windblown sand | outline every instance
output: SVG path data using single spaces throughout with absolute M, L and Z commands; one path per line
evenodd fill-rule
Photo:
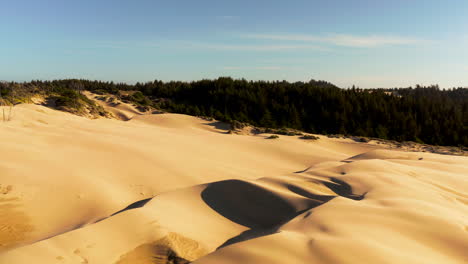
M 51 264 L 55 263 L 98 264 L 194 263 L 199 264 L 400 263 L 468 263 L 468 158 L 427 153 L 391 151 L 382 146 L 322 137 L 317 142 L 282 136 L 278 139 L 266 139 L 267 135 L 229 135 L 222 123 L 176 114 L 141 115 L 134 109 L 122 105 L 111 109 L 114 114 L 128 121 L 109 119 L 92 120 L 34 105 L 19 105 L 14 108 L 12 121 L 0 123 L 1 142 L 0 157 L 0 264 Z

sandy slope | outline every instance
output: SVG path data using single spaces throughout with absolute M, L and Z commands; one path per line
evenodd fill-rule
M 129 104 L 124 103 L 118 99 L 115 95 L 100 95 L 92 93 L 88 91 L 84 91 L 83 94 L 101 106 L 115 118 L 120 120 L 127 121 L 138 115 L 144 114 L 134 106 Z
M 220 263 L 468 263 L 468 158 L 424 153 L 397 152 L 348 140 L 323 138 L 310 142 L 292 136 L 270 141 L 263 136 L 228 135 L 221 124 L 188 116 L 172 114 L 144 115 L 125 105 L 112 109 L 118 115 L 132 120 L 126 122 L 109 119 L 92 120 L 34 105 L 15 106 L 13 121 L 0 123 L 0 132 L 3 137 L 0 164 L 0 263 L 120 263 Z

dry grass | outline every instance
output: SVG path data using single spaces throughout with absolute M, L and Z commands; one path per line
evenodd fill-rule
M 11 121 L 13 112 L 13 106 L 11 105 L 7 106 L 2 107 L 2 121 L 4 122 Z

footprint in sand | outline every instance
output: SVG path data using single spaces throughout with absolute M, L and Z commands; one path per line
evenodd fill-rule
M 83 256 L 80 250 L 81 249 L 75 249 L 73 252 L 74 254 L 78 256 L 82 259 L 81 264 L 87 264 L 89 263 L 88 259 Z
M 1 194 L 5 195 L 9 193 L 13 190 L 13 186 L 12 185 L 4 186 L 0 184 L 0 194 Z

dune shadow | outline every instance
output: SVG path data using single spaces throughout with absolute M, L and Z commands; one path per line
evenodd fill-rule
M 240 234 L 225 241 L 218 249 L 240 242 L 277 233 L 279 228 L 283 225 L 304 212 L 321 205 L 336 197 L 336 196 L 314 194 L 302 188 L 292 185 L 286 185 L 290 191 L 308 199 L 308 203 L 305 209 L 300 211 L 287 201 L 278 195 L 253 183 L 237 180 L 227 180 L 219 182 L 212 183 L 200 194 L 205 203 L 218 213 L 228 219 L 236 223 L 244 226 L 250 228 Z
M 204 123 L 204 125 L 207 125 L 219 130 L 222 130 L 225 131 L 220 133 L 228 133 L 231 129 L 231 125 L 227 123 L 219 121 L 212 121 L 214 122 Z
M 247 230 L 236 236 L 229 239 L 217 248 L 217 250 L 228 246 L 237 243 L 253 239 L 278 233 L 278 227 L 271 227 L 273 228 L 259 229 L 251 229 Z
M 365 198 L 366 193 L 359 195 L 361 194 L 354 194 L 350 185 L 344 181 L 336 178 L 331 178 L 329 179 L 333 182 L 329 182 L 323 181 L 324 185 L 326 186 L 337 194 L 343 197 L 355 200 L 361 200 Z
M 230 245 L 249 240 L 261 237 L 272 235 L 278 233 L 279 228 L 283 225 L 290 221 L 290 220 L 303 213 L 306 211 L 310 210 L 310 208 L 303 210 L 295 213 L 294 215 L 287 219 L 282 222 L 281 222 L 274 226 L 266 228 L 250 229 L 243 232 L 236 236 L 229 239 L 217 248 L 217 250 L 226 247 Z
M 154 115 L 164 114 L 166 112 L 159 110 L 154 110 L 150 113 Z
M 309 166 L 309 167 L 303 170 L 297 171 L 293 172 L 297 174 L 298 174 L 306 172 L 313 167 L 311 166 Z
M 115 113 L 113 113 L 116 118 L 123 121 L 128 121 L 132 119 L 130 118 L 124 114 L 119 112 Z
M 110 105 L 108 106 L 115 107 L 121 104 L 120 102 L 112 102 L 108 103 Z
M 228 180 L 220 182 L 212 183 L 201 193 L 201 197 L 207 205 L 224 217 L 238 224 L 251 228 L 262 228 L 274 226 L 285 221 L 296 214 L 296 209 L 286 201 L 277 195 L 257 185 L 247 182 L 239 180 Z
M 114 216 L 123 212 L 134 209 L 140 208 L 147 204 L 149 201 L 153 199 L 154 198 L 147 198 L 133 203 L 127 206 L 127 207 L 112 214 L 111 216 Z
M 290 191 L 304 197 L 311 199 L 311 202 L 316 202 L 314 203 L 310 203 L 309 205 L 309 209 L 313 208 L 327 202 L 336 197 L 335 195 L 323 195 L 315 194 L 297 186 L 288 184 L 287 187 Z
M 256 184 L 240 180 L 228 180 L 209 184 L 201 194 L 202 199 L 208 206 L 221 215 L 230 220 L 240 225 L 250 228 L 236 236 L 229 239 L 217 248 L 218 249 L 237 243 L 277 233 L 280 227 L 294 218 L 301 214 L 325 203 L 337 197 L 336 195 L 324 195 L 316 194 L 298 186 L 290 184 L 285 186 L 288 190 L 307 199 L 307 204 L 306 209 L 299 211 L 295 207 L 282 197 Z M 365 195 L 354 194 L 350 185 L 343 181 L 335 178 L 331 178 L 331 182 L 323 182 L 328 188 L 340 196 L 355 200 L 362 200 Z M 308 217 L 311 213 L 310 212 L 304 217 Z

